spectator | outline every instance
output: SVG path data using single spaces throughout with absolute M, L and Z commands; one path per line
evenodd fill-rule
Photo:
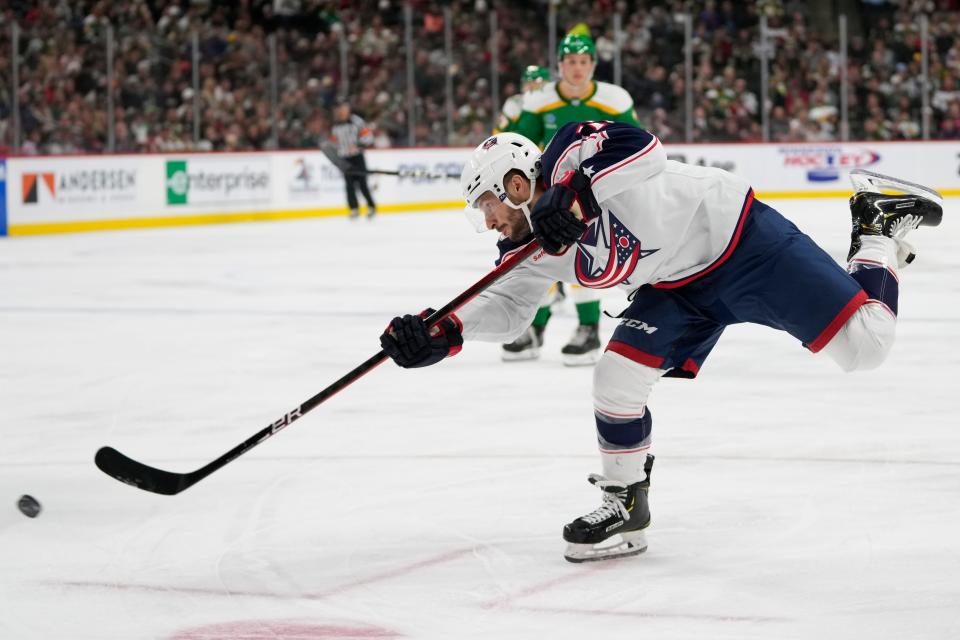
M 12 145 L 10 26 L 15 20 L 21 27 L 19 66 L 20 139 L 28 152 L 104 151 L 108 138 L 106 41 L 111 29 L 114 43 L 115 149 L 125 151 L 181 149 L 226 150 L 303 145 L 313 109 L 329 109 L 344 88 L 378 130 L 378 144 L 407 145 L 409 131 L 402 0 L 350 3 L 339 0 L 275 0 L 252 2 L 165 0 L 78 0 L 11 4 L 0 10 L 0 147 Z M 841 134 L 830 108 L 839 109 L 839 56 L 836 42 L 809 27 L 806 3 L 784 0 L 737 3 L 730 0 L 651 0 L 641 3 L 605 0 L 591 4 L 566 0 L 557 4 L 559 29 L 583 22 L 597 35 L 600 60 L 597 79 L 611 81 L 617 40 L 610 27 L 614 10 L 622 14 L 622 84 L 633 96 L 641 122 L 661 129 L 665 140 L 684 140 L 686 93 L 683 65 L 683 25 L 674 16 L 693 11 L 693 140 L 753 138 L 768 100 L 772 139 L 837 139 Z M 915 1 L 861 0 L 855 10 L 848 51 L 849 117 L 853 137 L 912 139 L 921 123 L 920 14 L 930 14 L 931 134 L 954 137 L 957 123 L 946 124 L 952 104 L 960 97 L 960 17 L 955 0 Z M 474 145 L 491 125 L 494 111 L 489 84 L 490 42 L 486 13 L 494 4 L 475 0 L 417 0 L 413 5 L 417 143 Z M 497 3 L 500 82 L 517 78 L 525 65 L 550 59 L 543 3 Z M 773 34 L 768 96 L 760 95 L 757 49 L 760 11 L 766 16 Z M 274 38 L 277 62 L 277 138 L 274 142 L 268 36 Z M 192 36 L 196 31 L 199 45 L 198 90 L 194 96 Z M 453 83 L 453 130 L 447 131 L 447 79 Z M 445 33 L 449 27 L 454 43 L 452 60 L 446 58 Z M 200 111 L 199 139 L 194 140 L 194 100 Z M 449 5 L 452 22 L 445 25 L 444 7 Z M 742 128 L 734 137 L 733 121 Z

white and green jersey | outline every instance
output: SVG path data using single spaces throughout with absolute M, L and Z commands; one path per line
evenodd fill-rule
M 639 126 L 631 96 L 621 87 L 609 83 L 593 81 L 593 90 L 583 98 L 567 98 L 559 91 L 557 82 L 546 83 L 540 90 L 523 94 L 523 111 L 511 131 L 524 135 L 542 147 L 546 146 L 560 127 L 570 122 L 609 120 Z
M 506 132 L 512 131 L 522 113 L 523 107 L 524 94 L 520 93 L 509 97 L 504 103 L 501 111 L 501 115 L 494 133 Z

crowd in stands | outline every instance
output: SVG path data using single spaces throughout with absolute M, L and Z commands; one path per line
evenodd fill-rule
M 492 98 L 490 9 L 497 10 L 498 103 L 517 91 L 520 73 L 527 64 L 548 65 L 548 0 L 497 3 L 493 0 L 411 0 L 416 119 L 408 123 L 408 82 L 404 0 L 381 0 L 359 3 L 342 0 L 9 0 L 0 7 L 0 152 L 30 154 L 109 150 L 122 151 L 217 150 L 314 147 L 329 131 L 332 106 L 345 91 L 355 111 L 375 127 L 377 146 L 406 146 L 412 134 L 417 145 L 474 145 L 488 134 L 500 107 Z M 772 34 L 769 55 L 769 132 L 771 141 L 821 142 L 841 139 L 840 57 L 836 29 L 813 28 L 809 3 L 796 0 L 635 0 L 562 0 L 556 5 L 558 31 L 584 21 L 598 42 L 597 79 L 612 81 L 616 44 L 612 15 L 622 15 L 622 84 L 633 97 L 641 122 L 665 141 L 686 141 L 684 25 L 676 15 L 690 10 L 693 22 L 692 141 L 762 141 L 759 36 L 760 15 L 765 15 Z M 929 15 L 930 138 L 960 139 L 960 0 L 861 0 L 848 20 L 849 140 L 918 140 L 923 134 L 920 15 Z M 18 31 L 17 99 L 21 148 L 13 149 L 14 109 L 12 43 L 15 23 Z M 444 9 L 450 9 L 453 58 L 446 60 Z M 275 50 L 277 91 L 271 92 L 271 57 Z M 114 51 L 111 77 L 106 51 Z M 447 82 L 452 84 L 453 101 L 447 101 Z M 113 77 L 112 110 L 108 81 Z

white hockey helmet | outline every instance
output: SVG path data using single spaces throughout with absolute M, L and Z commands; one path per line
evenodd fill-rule
M 530 140 L 522 135 L 507 132 L 495 135 L 487 139 L 474 150 L 461 175 L 461 189 L 466 203 L 465 212 L 468 219 L 479 233 L 487 230 L 484 213 L 476 207 L 479 197 L 487 192 L 491 192 L 502 202 L 513 208 L 522 210 L 529 223 L 530 212 L 528 204 L 532 199 L 536 181 L 540 175 L 540 162 L 541 150 Z M 530 195 L 525 203 L 515 204 L 507 197 L 503 177 L 512 170 L 520 170 L 531 183 Z

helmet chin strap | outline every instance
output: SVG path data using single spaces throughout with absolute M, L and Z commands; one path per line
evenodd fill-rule
M 532 232 L 531 212 L 528 205 L 525 203 L 520 207 L 523 214 L 528 224 L 531 231 Z
M 510 207 L 521 211 L 525 218 L 532 233 L 531 212 L 529 206 L 529 204 L 533 199 L 535 187 L 535 179 L 530 179 L 530 192 L 528 198 L 523 202 L 519 204 L 514 204 L 509 198 L 506 198 L 505 203 Z

